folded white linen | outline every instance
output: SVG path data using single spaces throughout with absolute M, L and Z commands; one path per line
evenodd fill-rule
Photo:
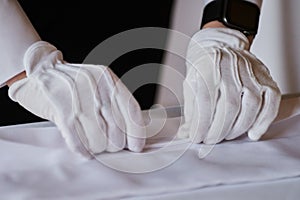
M 125 173 L 108 167 L 95 160 L 88 161 L 70 153 L 55 126 L 50 123 L 42 123 L 2 127 L 0 129 L 0 194 L 3 199 L 115 199 L 131 197 L 143 197 L 162 194 L 166 195 L 175 192 L 182 192 L 221 185 L 228 185 L 250 183 L 258 183 L 296 177 L 300 177 L 300 122 L 300 114 L 294 111 L 300 108 L 299 99 L 290 102 L 294 117 L 272 124 L 269 130 L 259 142 L 252 142 L 245 136 L 233 141 L 228 141 L 217 144 L 205 158 L 200 160 L 197 155 L 200 146 L 204 147 L 209 145 L 194 144 L 188 148 L 183 141 L 176 141 L 171 144 L 166 142 L 167 138 L 175 136 L 180 119 L 170 119 L 161 134 L 149 139 L 147 148 L 145 153 L 159 151 L 153 156 L 148 158 L 148 163 L 155 163 L 159 166 L 166 161 L 173 161 L 163 168 L 152 172 L 140 174 Z M 131 158 L 138 154 L 126 151 L 103 154 L 100 161 L 107 161 L 109 157 L 110 164 L 115 164 L 121 170 L 132 169 L 129 165 L 135 166 L 143 164 Z M 156 143 L 162 141 L 160 145 Z

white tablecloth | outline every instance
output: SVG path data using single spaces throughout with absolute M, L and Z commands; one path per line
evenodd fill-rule
M 45 122 L 4 127 L 0 127 L 0 199 L 137 199 L 181 199 L 185 198 L 224 199 L 268 199 L 268 197 L 275 199 L 294 199 L 300 192 L 300 116 L 294 113 L 293 117 L 273 124 L 263 139 L 254 143 L 243 136 L 236 140 L 223 142 L 215 146 L 209 154 L 203 159 L 198 158 L 199 148 L 206 148 L 210 146 L 198 144 L 191 145 L 183 140 L 170 143 L 166 142 L 176 130 L 179 119 L 170 119 L 166 127 L 159 136 L 149 139 L 145 153 L 135 154 L 127 151 L 111 154 L 103 154 L 92 160 L 85 160 L 69 152 L 65 145 L 63 140 L 55 126 L 49 122 Z M 141 170 L 139 174 L 123 172 L 133 169 Z M 142 173 L 144 168 L 149 173 Z M 114 170 L 108 166 L 113 166 Z

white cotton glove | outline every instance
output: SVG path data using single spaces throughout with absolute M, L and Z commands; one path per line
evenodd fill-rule
M 111 152 L 115 152 L 123 149 L 127 146 L 131 151 L 139 152 L 143 149 L 145 142 L 145 134 L 144 123 L 139 105 L 125 86 L 109 68 L 98 65 L 72 64 L 66 63 L 63 59 L 61 52 L 48 43 L 41 41 L 35 43 L 29 47 L 24 56 L 24 63 L 27 75 L 27 78 L 15 82 L 9 89 L 9 95 L 11 99 L 17 102 L 31 112 L 40 117 L 53 121 L 61 132 L 69 148 L 73 151 L 90 158 L 95 154 L 105 151 Z
M 186 64 L 187 68 L 186 78 L 183 84 L 184 92 L 184 113 L 185 121 L 178 131 L 178 136 L 182 138 L 187 138 L 196 143 L 215 144 L 225 139 L 230 140 L 235 138 L 247 132 L 248 136 L 251 140 L 258 140 L 267 130 L 269 126 L 276 116 L 278 111 L 281 97 L 280 91 L 277 85 L 273 80 L 266 66 L 256 58 L 253 54 L 249 52 L 249 43 L 247 39 L 241 32 L 226 28 L 208 28 L 197 32 L 192 38 L 188 47 Z

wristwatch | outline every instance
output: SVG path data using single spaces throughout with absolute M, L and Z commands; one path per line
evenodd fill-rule
M 214 0 L 206 5 L 203 12 L 203 16 L 201 25 L 201 29 L 206 23 L 217 20 L 222 23 L 227 27 L 238 30 L 245 34 L 247 36 L 251 35 L 255 36 L 257 33 L 259 21 L 260 12 L 260 8 L 254 3 L 249 2 L 244 0 Z

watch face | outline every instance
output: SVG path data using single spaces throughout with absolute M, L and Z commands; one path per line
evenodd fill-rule
M 244 0 L 225 0 L 223 20 L 229 27 L 232 26 L 232 28 L 237 28 L 237 29 L 246 31 L 250 33 L 256 33 L 257 31 L 259 20 L 260 11 L 259 7 L 255 4 Z

